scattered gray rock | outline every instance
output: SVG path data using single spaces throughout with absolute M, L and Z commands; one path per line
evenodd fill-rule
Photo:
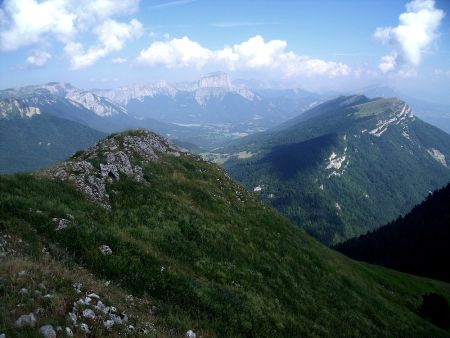
M 18 272 L 18 276 L 21 277 L 22 277 L 26 275 L 26 271 L 25 270 L 21 270 L 23 271 Z
M 24 288 L 21 288 L 18 293 L 24 295 L 22 294 L 27 294 L 28 293 L 28 289 Z
M 123 323 L 122 319 L 119 315 L 113 314 L 110 315 L 111 321 L 112 319 L 114 323 L 117 324 L 121 324 Z
M 55 231 L 58 231 L 67 228 L 72 222 L 66 219 L 62 218 L 53 218 L 52 220 L 56 226 Z
M 82 323 L 81 322 L 80 327 L 81 332 L 86 333 L 84 334 L 89 334 L 90 332 L 88 325 L 84 323 Z
M 105 314 L 109 312 L 110 308 L 104 305 L 102 301 L 99 300 L 97 303 L 98 304 L 94 306 L 94 308 L 104 313 Z
M 149 131 L 141 130 L 127 135 L 119 134 L 105 139 L 96 145 L 85 151 L 80 157 L 76 157 L 44 171 L 39 174 L 45 176 L 55 179 L 70 181 L 80 190 L 86 194 L 90 199 L 101 204 L 106 208 L 110 208 L 109 197 L 106 191 L 106 185 L 113 181 L 120 180 L 122 176 L 132 177 L 139 181 L 143 181 L 143 177 L 142 165 L 146 163 L 158 160 L 158 153 L 167 153 L 178 154 L 188 152 L 171 143 L 166 139 Z M 98 166 L 94 167 L 93 163 L 97 163 L 101 162 Z
M 6 338 L 6 336 L 3 332 L 1 335 L 0 333 L 0 338 Z
M 104 255 L 111 255 L 112 253 L 112 252 L 111 248 L 107 245 L 101 245 L 99 248 L 99 249 L 102 253 Z
M 76 313 L 72 312 L 70 312 L 69 315 L 69 317 L 71 321 L 74 326 L 77 324 L 77 317 Z
M 95 314 L 93 310 L 89 309 L 85 309 L 83 312 L 83 317 L 91 319 L 95 319 Z
M 156 306 L 151 306 L 150 310 L 149 311 L 150 315 L 156 315 L 158 310 Z
M 142 168 L 140 166 L 136 165 L 134 169 L 134 171 L 135 177 L 138 182 L 140 182 L 144 180 L 144 176 Z
M 52 325 L 45 325 L 41 327 L 40 327 L 39 331 L 43 337 L 48 338 L 56 338 L 56 333 Z
M 108 330 L 112 330 L 112 328 L 114 325 L 114 321 L 109 319 L 103 322 L 103 326 Z
M 76 293 L 81 293 L 82 283 L 77 282 L 72 285 Z
M 41 307 L 39 307 L 34 310 L 34 314 L 37 315 L 44 313 L 44 309 Z
M 36 324 L 37 319 L 36 318 L 34 314 L 35 313 L 31 313 L 20 316 L 17 320 L 16 319 L 15 326 L 19 328 L 24 327 L 34 327 Z
M 8 238 L 9 240 L 10 236 L 5 234 L 6 235 L 1 236 L 0 239 L 0 257 L 5 257 L 14 253 L 14 250 L 10 248 L 7 240 Z
M 71 329 L 72 328 L 66 327 L 65 330 L 66 336 L 71 337 L 73 337 L 73 333 Z
M 93 299 L 97 299 L 97 300 L 101 298 L 96 294 L 95 293 L 91 293 L 86 296 L 89 297 Z
M 127 333 L 128 331 L 130 333 L 135 331 L 135 327 L 132 325 L 128 325 L 127 329 Z
M 186 338 L 196 338 L 196 334 L 191 330 L 188 330 L 185 335 Z

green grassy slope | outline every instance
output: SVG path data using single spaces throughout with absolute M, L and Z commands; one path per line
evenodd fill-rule
M 45 167 L 65 159 L 76 151 L 92 145 L 106 134 L 90 128 L 82 124 L 48 115 L 39 115 L 32 118 L 22 118 L 0 119 L 0 174 L 17 172 L 32 171 Z
M 450 185 L 429 195 L 425 201 L 415 207 L 406 215 L 386 225 L 359 237 L 351 239 L 337 246 L 338 250 L 350 257 L 361 260 L 390 267 L 402 271 L 450 282 L 450 251 L 448 245 L 450 241 L 450 212 L 448 207 L 450 203 Z
M 251 191 L 259 185 L 262 189 L 260 193 L 262 198 L 322 242 L 332 244 L 366 232 L 384 224 L 406 212 L 425 197 L 429 191 L 442 187 L 450 181 L 449 163 L 443 163 L 430 155 L 437 150 L 447 162 L 450 155 L 450 135 L 410 115 L 400 114 L 408 106 L 396 99 L 364 100 L 359 96 L 333 100 L 315 108 L 284 125 L 284 129 L 278 129 L 241 139 L 217 151 L 228 159 L 223 165 L 234 178 L 241 182 Z M 250 152 L 252 156 L 248 158 L 240 158 L 236 154 L 244 151 Z M 333 153 L 335 157 L 333 166 L 330 159 Z
M 98 278 L 109 280 L 137 296 L 154 298 L 158 309 L 158 322 L 178 336 L 191 328 L 204 337 L 231 337 L 366 336 L 450 336 L 418 315 L 422 295 L 433 291 L 450 299 L 450 285 L 408 275 L 350 260 L 317 242 L 229 178 L 220 167 L 203 161 L 198 156 L 161 154 L 160 159 L 143 166 L 145 183 L 124 177 L 107 186 L 111 199 L 111 211 L 89 201 L 69 184 L 29 175 L 0 176 L 0 222 L 3 232 L 22 238 L 26 243 L 45 242 L 50 254 L 56 257 L 66 257 L 89 270 Z M 52 217 L 65 217 L 72 214 L 75 225 L 56 232 Z M 111 246 L 112 255 L 103 256 L 97 247 L 104 244 Z M 11 325 L 7 315 L 2 313 L 3 325 Z

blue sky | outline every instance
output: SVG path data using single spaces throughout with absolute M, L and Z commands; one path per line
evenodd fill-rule
M 54 81 L 70 82 L 83 88 L 113 87 L 136 82 L 150 82 L 161 79 L 176 81 L 194 80 L 202 74 L 218 70 L 229 72 L 232 78 L 252 78 L 275 81 L 285 86 L 298 86 L 314 90 L 356 90 L 373 85 L 390 85 L 413 95 L 439 101 L 450 101 L 447 94 L 450 82 L 450 0 L 417 0 L 413 1 L 379 0 L 216 1 L 204 0 L 149 1 L 127 0 L 7 0 L 1 1 L 0 24 L 0 88 Z

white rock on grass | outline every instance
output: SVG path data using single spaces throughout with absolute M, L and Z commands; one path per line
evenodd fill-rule
M 69 317 L 73 325 L 76 325 L 77 323 L 77 315 L 75 313 L 71 312 L 69 313 Z
M 111 255 L 112 253 L 112 252 L 111 248 L 107 245 L 101 245 L 99 248 L 99 249 L 103 255 Z
M 89 309 L 85 309 L 83 312 L 83 317 L 91 319 L 95 319 L 95 314 L 93 310 Z
M 73 333 L 71 329 L 72 328 L 66 327 L 65 330 L 66 336 L 71 337 L 73 337 Z
M 82 283 L 77 282 L 72 285 L 76 293 L 81 293 Z
M 46 311 L 41 307 L 39 307 L 34 310 L 34 314 L 38 315 L 41 314 L 42 314 Z
M 81 332 L 88 334 L 90 333 L 90 331 L 88 325 L 84 323 L 82 323 L 81 322 L 80 327 Z
M 48 338 L 56 338 L 56 333 L 52 325 L 45 325 L 41 327 L 40 327 L 39 331 L 43 337 Z
M 122 324 L 123 322 L 121 317 L 115 314 L 111 314 L 110 317 L 114 322 L 116 324 Z
M 186 332 L 185 337 L 188 338 L 196 338 L 196 336 L 195 332 L 194 332 L 191 330 L 190 330 Z
M 30 314 L 20 316 L 16 321 L 15 324 L 15 326 L 19 328 L 24 327 L 33 327 L 36 325 L 36 321 L 37 321 L 35 316 L 34 313 L 30 313 Z
M 56 226 L 55 231 L 58 231 L 67 228 L 71 223 L 72 222 L 68 220 L 63 218 L 53 218 L 52 220 L 55 224 L 57 227 Z
M 92 298 L 96 299 L 100 299 L 100 298 L 97 294 L 93 293 L 91 293 L 86 296 Z
M 96 309 L 104 313 L 105 314 L 109 312 L 110 308 L 103 303 L 103 302 L 99 300 L 95 306 L 93 307 Z
M 112 328 L 114 325 L 114 321 L 109 319 L 103 322 L 104 327 L 108 330 L 112 330 Z

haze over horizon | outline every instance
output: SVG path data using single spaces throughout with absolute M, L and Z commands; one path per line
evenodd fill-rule
M 198 0 L 150 1 L 127 0 L 118 2 L 110 0 L 87 1 L 33 0 L 1 1 L 0 18 L 0 66 L 2 73 L 0 87 L 5 88 L 56 81 L 67 82 L 83 88 L 109 88 L 134 83 L 147 83 L 163 79 L 175 82 L 197 80 L 201 75 L 216 71 L 227 72 L 232 79 L 252 79 L 283 87 L 298 87 L 319 92 L 327 91 L 356 92 L 369 86 L 390 86 L 408 95 L 444 103 L 450 103 L 446 90 L 450 83 L 450 23 L 448 17 L 450 3 L 444 0 L 386 1 L 317 1 L 262 1 L 257 3 L 232 1 L 221 3 Z

